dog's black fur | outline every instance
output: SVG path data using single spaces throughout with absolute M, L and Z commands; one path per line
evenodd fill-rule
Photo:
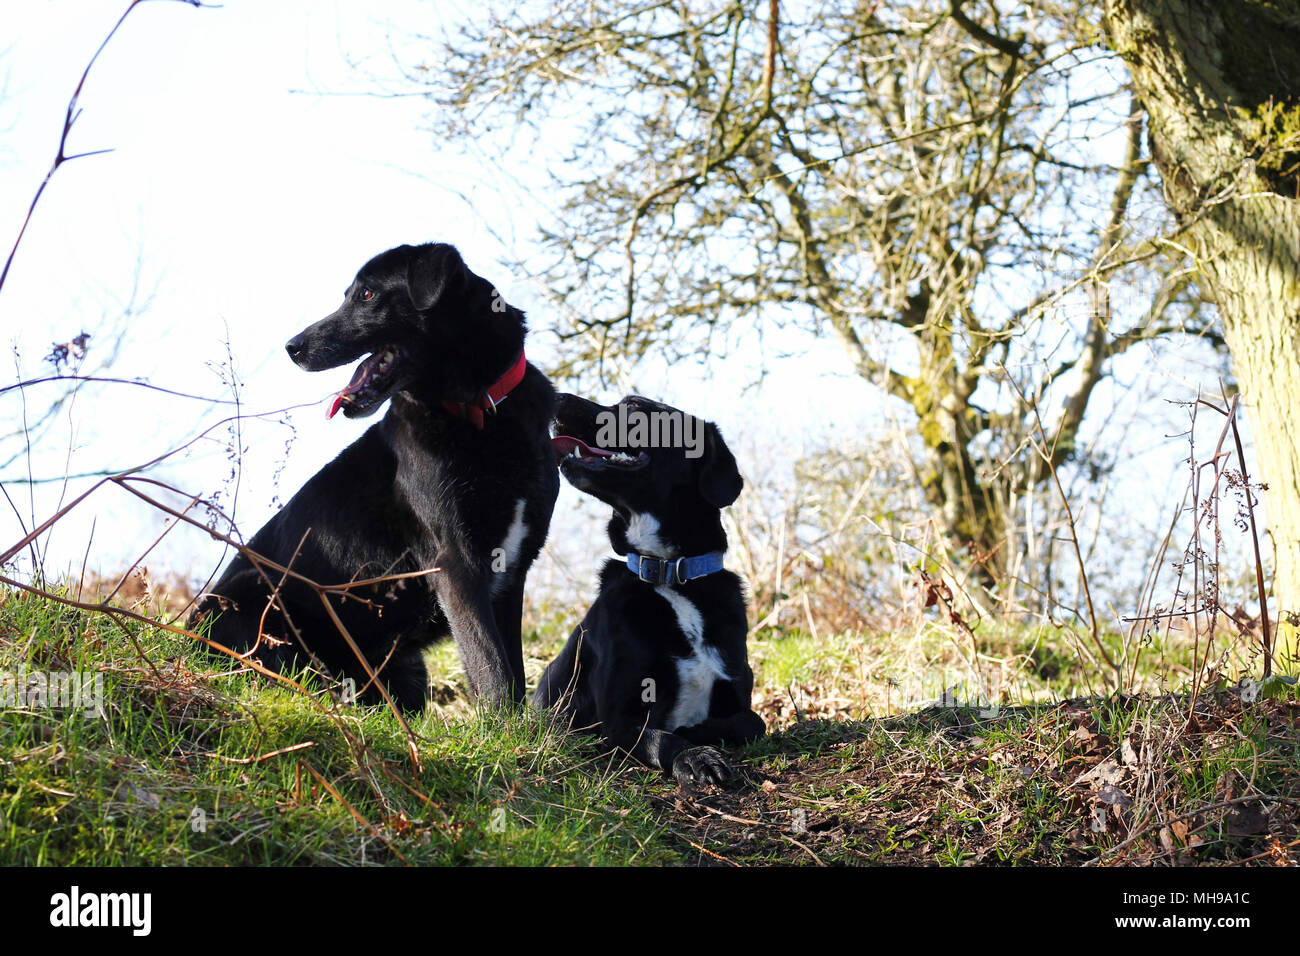
M 291 339 L 286 347 L 294 362 L 308 371 L 331 369 L 371 352 L 334 404 L 349 417 L 366 416 L 391 399 L 386 416 L 320 471 L 247 543 L 251 550 L 324 586 L 439 568 L 436 572 L 331 595 L 332 609 L 398 704 L 407 710 L 422 708 L 427 701 L 427 674 L 420 651 L 439 637 L 455 636 L 474 695 L 495 701 L 522 700 L 525 689 L 521 645 L 521 613 L 525 576 L 544 541 L 560 483 L 548 434 L 556 395 L 545 375 L 532 366 L 481 428 L 445 410 L 443 402 L 474 402 L 514 364 L 522 353 L 526 329 L 523 312 L 504 303 L 490 283 L 470 271 L 452 245 L 401 246 L 376 256 L 358 272 L 338 310 Z M 282 577 L 238 555 L 198 608 L 199 621 L 218 612 L 208 637 L 282 672 L 314 658 L 337 678 L 352 677 L 364 704 L 382 700 L 315 592 L 292 578 L 271 598 Z
M 624 561 L 609 560 L 603 568 L 595 602 L 556 660 L 546 670 L 532 700 L 539 707 L 556 706 L 571 717 L 571 727 L 597 729 L 606 742 L 683 781 L 720 782 L 731 774 L 725 758 L 711 745 L 741 744 L 764 735 L 764 722 L 750 707 L 753 677 L 746 655 L 747 615 L 741 580 L 726 569 L 683 583 L 652 585 L 631 572 Z M 720 511 L 738 497 L 743 483 L 735 462 L 715 425 L 704 422 L 702 455 L 690 459 L 684 447 L 614 448 L 629 457 L 615 460 L 570 451 L 565 435 L 597 448 L 598 414 L 618 412 L 569 394 L 559 396 L 554 427 L 561 471 L 572 485 L 613 507 L 608 532 L 614 551 L 669 558 L 700 555 L 727 548 Z M 635 413 L 682 412 L 633 394 L 621 402 Z

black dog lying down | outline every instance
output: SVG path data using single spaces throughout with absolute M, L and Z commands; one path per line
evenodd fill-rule
M 608 530 L 612 546 L 627 561 L 609 560 L 602 569 L 598 598 L 555 661 L 546 670 L 532 699 L 538 707 L 557 706 L 571 716 L 571 727 L 598 727 L 606 742 L 683 781 L 721 782 L 731 772 L 724 758 L 711 744 L 741 744 L 764 735 L 764 722 L 750 708 L 753 677 L 746 655 L 747 617 L 741 580 L 721 567 L 726 544 L 720 511 L 737 498 L 743 485 L 734 459 L 715 426 L 648 399 L 631 395 L 611 409 L 565 393 L 558 399 L 553 442 L 561 470 L 572 485 L 614 507 Z M 680 425 L 675 448 L 653 440 L 656 425 Z M 617 432 L 621 414 L 623 438 L 601 438 Z
M 329 415 L 367 416 L 391 398 L 388 414 L 316 475 L 247 543 L 253 551 L 324 586 L 441 568 L 437 572 L 331 594 L 329 605 L 400 707 L 418 710 L 427 700 L 427 674 L 420 651 L 449 632 L 457 642 L 474 695 L 496 700 L 523 700 L 524 683 L 520 630 L 524 579 L 546 536 L 559 484 L 549 433 L 555 398 L 550 382 L 524 358 L 525 315 L 502 301 L 490 283 L 470 271 L 450 244 L 397 247 L 372 259 L 356 275 L 339 310 L 290 339 L 286 347 L 294 362 L 309 372 L 333 368 L 370 353 L 335 399 Z M 336 677 L 352 678 L 364 704 L 382 700 L 316 592 L 290 578 L 271 600 L 282 575 L 237 555 L 196 611 L 200 620 L 220 611 L 208 636 L 277 670 L 298 666 L 311 656 Z

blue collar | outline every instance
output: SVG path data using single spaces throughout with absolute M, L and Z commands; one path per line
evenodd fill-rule
M 656 585 L 681 584 L 722 570 L 724 566 L 723 552 L 717 551 L 697 556 L 672 559 L 642 556 L 633 552 L 628 553 L 626 560 L 628 569 L 642 581 Z

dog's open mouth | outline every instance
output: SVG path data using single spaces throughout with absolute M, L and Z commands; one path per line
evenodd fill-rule
M 603 468 L 608 467 L 630 469 L 643 467 L 649 462 L 649 456 L 644 452 L 640 452 L 635 456 L 619 451 L 613 451 L 592 447 L 580 439 L 566 435 L 557 435 L 551 441 L 557 464 L 572 461 L 586 468 Z
M 332 419 L 341 408 L 345 408 L 345 416 L 352 417 L 367 414 L 388 397 L 396 382 L 397 376 L 398 355 L 395 349 L 389 347 L 374 353 L 361 362 L 348 385 L 336 394 L 327 416 Z

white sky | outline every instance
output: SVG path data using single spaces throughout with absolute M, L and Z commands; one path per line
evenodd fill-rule
M 50 345 L 84 330 L 95 334 L 85 369 L 207 395 L 229 396 L 212 364 L 225 362 L 227 338 L 239 374 L 246 411 L 317 402 L 288 416 L 295 438 L 285 461 L 286 424 L 248 422 L 237 518 L 249 535 L 271 514 L 273 493 L 285 497 L 373 421 L 326 420 L 324 398 L 348 380 L 350 368 L 312 375 L 299 370 L 284 356 L 283 341 L 336 307 L 355 270 L 372 255 L 400 243 L 455 242 L 472 267 L 530 313 L 529 357 L 546 370 L 555 318 L 529 284 L 502 264 L 533 240 L 538 198 L 491 177 L 469 146 L 440 139 L 420 98 L 348 95 L 401 86 L 389 51 L 411 33 L 438 33 L 438 16 L 456 16 L 452 3 L 228 0 L 218 9 L 150 1 L 131 13 L 90 74 L 70 150 L 114 149 L 67 165 L 55 175 L 32 221 L 0 299 L 0 326 L 12 354 L 0 355 L 0 385 L 44 374 Z M 703 369 L 671 369 L 635 384 L 650 394 L 719 422 L 747 472 L 767 474 L 818 444 L 873 432 L 887 417 L 882 399 L 853 373 L 835 345 L 799 338 L 804 356 L 776 363 L 761 389 L 744 391 L 752 355 Z M 126 0 L 8 0 L 0 11 L 0 251 L 5 256 L 55 151 L 66 103 L 86 62 L 126 5 Z M 224 417 L 209 406 L 124 386 L 98 386 L 80 396 L 67 427 L 33 450 L 31 470 L 37 478 L 132 465 L 151 459 Z M 108 572 L 128 564 L 162 529 L 159 516 L 107 489 L 53 534 L 45 569 L 52 574 L 80 567 L 93 519 L 90 565 Z M 223 430 L 160 473 L 192 493 L 216 491 L 229 471 Z M 222 549 L 199 534 L 178 535 L 151 563 L 206 576 Z M 33 501 L 23 485 L 7 485 L 28 524 L 52 513 L 63 489 L 39 484 Z M 109 324 L 129 302 L 138 281 L 140 289 L 121 353 L 104 370 Z M 562 533 L 577 507 L 590 518 L 603 510 L 566 488 L 551 533 Z M 0 394 L 5 434 L 22 425 L 21 395 Z M 0 551 L 21 537 L 16 517 L 0 500 Z M 1162 453 L 1151 469 L 1163 474 L 1176 467 L 1180 451 L 1156 440 Z M 590 565 L 577 561 L 578 581 L 587 582 L 603 549 L 599 535 L 590 543 Z M 27 391 L 29 413 L 54 393 L 48 384 Z M 1171 381 L 1170 398 L 1189 398 L 1187 386 Z M 511 170 L 527 187 L 540 170 Z M 1152 511 L 1152 526 L 1164 521 L 1164 506 Z M 1149 494 L 1151 468 L 1138 481 Z

